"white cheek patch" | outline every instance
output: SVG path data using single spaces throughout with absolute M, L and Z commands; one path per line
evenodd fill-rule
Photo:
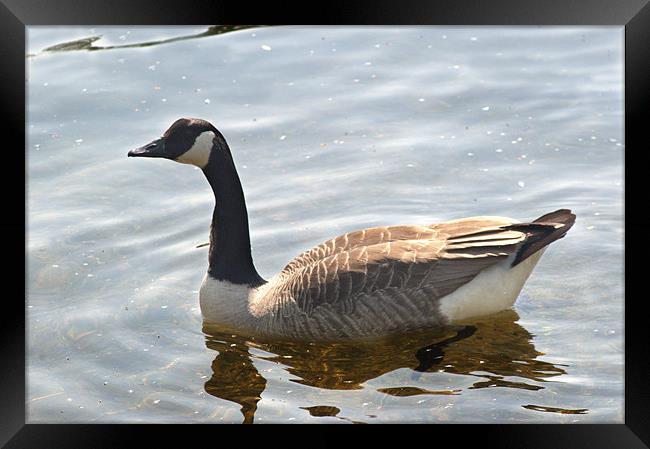
M 175 159 L 178 162 L 187 164 L 191 164 L 203 169 L 207 165 L 212 148 L 215 135 L 212 131 L 205 131 L 198 136 L 190 149 Z

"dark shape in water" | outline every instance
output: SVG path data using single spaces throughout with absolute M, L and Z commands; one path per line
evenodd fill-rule
M 313 406 L 309 407 L 300 407 L 300 408 L 308 411 L 311 416 L 320 417 L 336 417 L 341 410 L 339 408 L 332 406 Z
M 515 382 L 502 380 L 502 376 L 494 376 L 486 375 L 487 381 L 477 382 L 468 389 L 476 389 L 494 387 L 504 387 L 524 389 L 526 390 L 535 391 L 543 389 L 544 387 L 537 385 L 531 385 L 526 383 L 520 382 Z
M 557 413 L 564 414 L 587 414 L 589 409 L 567 409 L 552 407 L 534 405 L 530 405 L 521 406 L 524 408 L 537 411 Z
M 86 50 L 90 51 L 129 48 L 146 47 L 180 41 L 184 40 L 193 39 L 217 35 L 249 28 L 261 27 L 258 25 L 212 25 L 205 31 L 201 33 L 184 36 L 173 37 L 173 38 L 129 44 L 104 46 L 94 46 L 93 43 L 101 38 L 101 36 L 93 36 L 59 44 L 45 48 L 42 52 L 56 52 L 82 50 Z
M 415 369 L 415 371 L 426 372 L 432 367 L 439 364 L 444 359 L 444 348 L 453 343 L 470 337 L 476 332 L 477 328 L 474 326 L 465 326 L 459 330 L 455 336 L 428 346 L 422 348 L 417 351 L 415 355 L 420 362 L 420 363 Z
M 217 397 L 240 404 L 245 422 L 252 423 L 257 404 L 266 386 L 266 381 L 255 368 L 251 360 L 256 358 L 278 363 L 282 368 L 297 378 L 290 381 L 313 387 L 340 390 L 362 389 L 365 382 L 401 368 L 410 368 L 417 377 L 424 372 L 433 371 L 475 376 L 482 379 L 468 388 L 504 387 L 539 391 L 544 386 L 536 384 L 565 373 L 561 365 L 539 360 L 540 353 L 534 347 L 531 334 L 516 322 L 519 318 L 515 311 L 509 310 L 474 322 L 469 326 L 394 336 L 366 342 L 323 343 L 280 341 L 261 341 L 233 335 L 205 322 L 206 346 L 219 352 L 212 364 L 213 376 L 205 385 L 206 392 Z M 378 390 L 394 396 L 410 396 L 420 394 L 459 394 L 459 390 L 427 390 L 409 386 L 400 386 Z M 325 413 L 325 406 L 303 408 L 311 413 Z M 251 355 L 248 348 L 257 348 L 270 354 L 264 356 Z M 523 382 L 515 382 L 506 378 L 519 377 Z
M 348 418 L 336 416 L 341 412 L 339 408 L 332 406 L 312 406 L 310 407 L 300 407 L 300 408 L 308 411 L 311 416 L 318 417 L 335 417 L 342 420 L 348 421 L 355 424 L 365 424 L 367 423 L 352 420 Z
M 209 394 L 241 405 L 241 411 L 244 417 L 243 423 L 253 423 L 257 405 L 266 386 L 266 379 L 262 377 L 254 366 L 249 356 L 247 347 L 239 345 L 231 347 L 230 342 L 214 341 L 208 346 L 212 349 L 219 351 L 219 355 L 214 359 L 212 366 L 213 375 L 204 385 L 205 391 Z
M 406 397 L 420 395 L 458 395 L 461 390 L 431 390 L 423 389 L 416 387 L 410 387 L 401 387 L 381 388 L 376 391 L 378 391 L 390 395 L 398 397 Z
M 92 36 L 94 37 L 84 38 L 69 42 L 58 44 L 47 48 L 42 51 L 46 52 L 56 52 L 78 50 L 87 49 L 91 49 L 93 43 L 101 38 L 101 36 Z

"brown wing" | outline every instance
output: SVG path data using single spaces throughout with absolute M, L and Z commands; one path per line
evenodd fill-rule
M 327 304 L 343 311 L 352 310 L 356 297 L 391 288 L 405 290 L 426 288 L 436 297 L 442 297 L 469 281 L 483 269 L 504 258 L 516 250 L 516 246 L 525 236 L 522 232 L 499 229 L 494 221 L 454 227 L 458 231 L 421 226 L 403 226 L 376 228 L 350 233 L 324 243 L 298 256 L 283 271 L 283 300 L 277 305 L 294 300 L 299 310 L 310 313 L 319 306 Z M 485 235 L 460 238 L 468 231 L 474 232 L 478 229 L 485 231 Z
M 399 226 L 367 229 L 343 235 L 322 244 L 294 259 L 281 273 L 283 287 L 277 305 L 281 308 L 289 302 L 295 302 L 299 310 L 308 313 L 323 305 L 327 304 L 343 312 L 352 311 L 356 297 L 392 288 L 402 290 L 426 290 L 433 300 L 445 296 L 471 280 L 482 270 L 493 264 L 529 247 L 528 243 L 534 240 L 536 248 L 543 241 L 550 243 L 548 238 L 558 231 L 558 223 L 540 222 L 513 224 L 511 220 L 498 217 L 476 217 L 428 226 Z
M 369 247 L 378 244 L 406 240 L 423 240 L 435 238 L 436 232 L 428 226 L 414 226 L 406 225 L 404 226 L 376 227 L 347 233 L 325 242 L 301 254 L 295 258 L 282 270 L 282 274 L 289 274 L 304 269 L 304 267 L 322 260 L 328 257 L 355 249 L 361 247 Z

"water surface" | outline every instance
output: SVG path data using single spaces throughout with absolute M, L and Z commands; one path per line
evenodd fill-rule
M 29 27 L 28 36 L 27 258 L 28 422 L 365 422 L 457 422 L 522 423 L 623 422 L 623 27 L 295 27 L 291 26 L 206 33 L 206 27 L 138 28 Z M 230 145 L 247 198 L 254 260 L 261 275 L 269 279 L 295 255 L 335 235 L 370 226 L 407 223 L 422 224 L 475 215 L 502 215 L 526 221 L 558 208 L 570 208 L 579 216 L 575 227 L 545 253 L 512 310 L 446 330 L 398 336 L 367 343 L 331 344 L 256 341 L 203 325 L 196 295 L 207 264 L 207 240 L 213 197 L 199 169 L 162 160 L 127 160 L 126 152 L 157 137 L 180 116 L 207 118 L 222 131 Z

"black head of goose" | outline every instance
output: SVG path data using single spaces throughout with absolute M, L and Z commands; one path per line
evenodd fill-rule
M 222 134 L 206 120 L 180 118 L 159 139 L 129 152 L 128 156 L 165 158 L 201 168 L 213 190 L 215 201 L 210 235 L 209 264 L 199 294 L 201 310 L 205 320 L 241 334 L 307 340 L 336 340 L 373 338 L 425 328 L 439 327 L 464 319 L 495 313 L 511 307 L 547 245 L 564 236 L 574 223 L 575 215 L 565 208 L 546 214 L 531 222 L 522 223 L 506 217 L 486 216 L 472 217 L 428 225 L 403 225 L 376 227 L 347 233 L 327 241 L 297 256 L 278 274 L 266 281 L 256 272 L 251 254 L 247 212 L 242 188 L 230 150 Z

